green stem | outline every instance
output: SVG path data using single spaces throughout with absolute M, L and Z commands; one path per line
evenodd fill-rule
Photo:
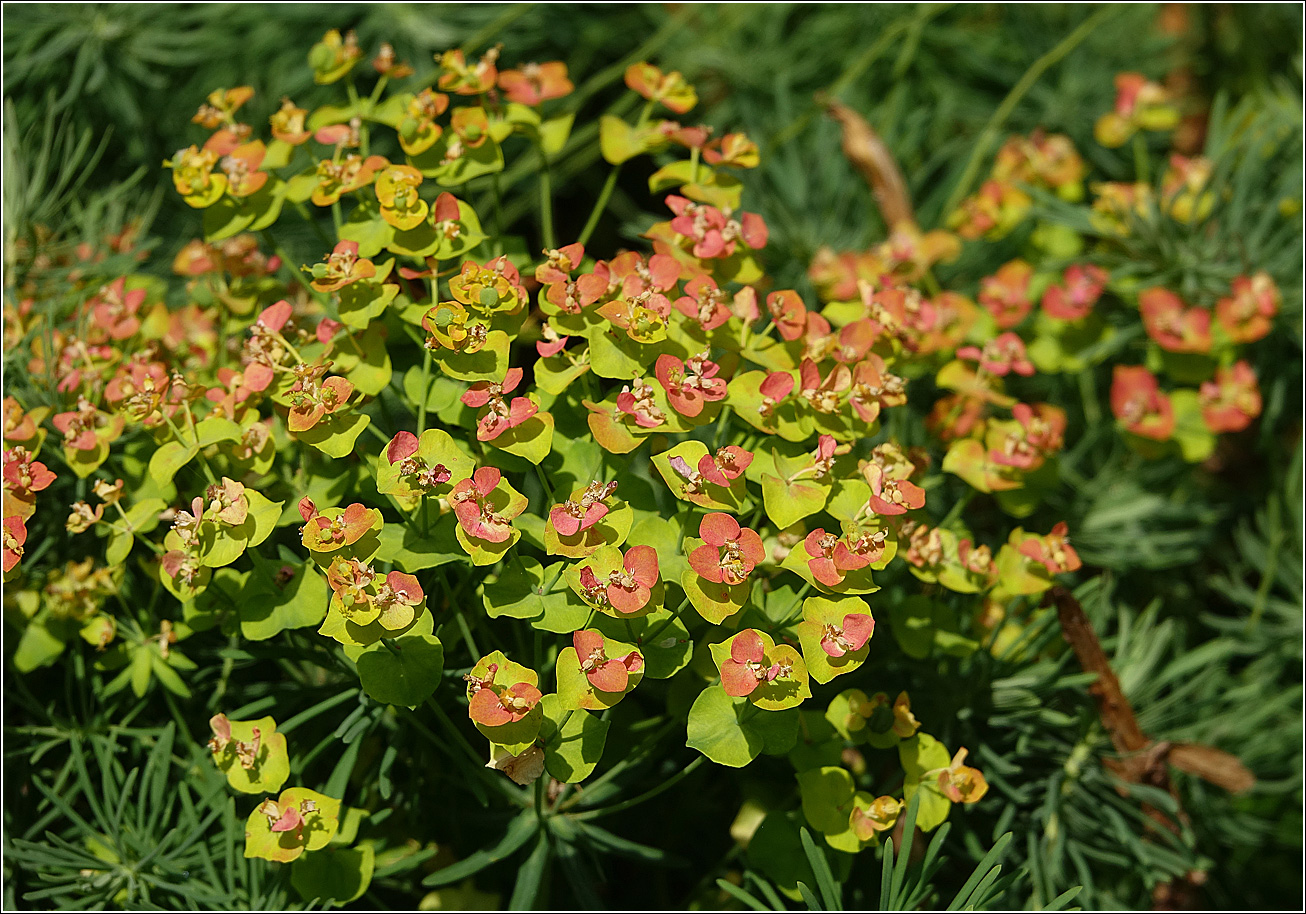
M 502 194 L 499 176 L 497 172 L 491 178 L 494 204 L 495 234 L 494 245 L 495 257 L 500 256 L 504 253 L 503 242 L 503 217 Z
M 1134 135 L 1132 143 L 1132 149 L 1137 183 L 1150 184 L 1150 163 L 1147 150 L 1146 141 L 1141 132 Z
M 1086 422 L 1089 428 L 1095 428 L 1101 420 L 1101 413 L 1097 395 L 1094 374 L 1090 368 L 1079 373 L 1079 385 Z
M 981 163 L 1003 124 L 1024 96 L 1047 70 L 1060 61 L 1093 33 L 1105 20 L 1119 11 L 1119 6 L 1112 4 L 1100 8 L 1058 44 L 1032 64 L 989 119 L 975 143 L 969 160 L 959 180 L 942 211 L 944 217 L 953 212 L 969 191 L 978 174 Z
M 432 361 L 432 351 L 424 347 L 424 353 L 422 371 L 421 399 L 418 404 L 417 419 L 417 435 L 419 439 L 426 429 L 427 407 L 428 394 L 430 383 L 430 373 Z
M 969 504 L 976 494 L 976 490 L 967 487 L 965 494 L 957 500 L 944 518 L 937 526 L 940 528 L 946 528 L 958 518 Z
M 479 766 L 483 765 L 481 757 L 458 729 L 446 713 L 432 697 L 428 697 L 425 702 L 434 712 L 441 726 L 453 737 L 455 742 L 459 745 L 472 762 Z
M 645 634 L 641 639 L 641 643 L 650 643 L 654 638 L 678 619 L 680 615 L 689 604 L 690 600 L 687 596 L 670 617 L 662 623 L 654 630 Z
M 548 481 L 547 477 L 539 464 L 535 464 L 534 467 L 538 478 L 549 500 L 549 506 L 558 504 L 558 502 L 551 485 Z
M 704 760 L 705 756 L 699 756 L 679 772 L 646 792 L 628 800 L 597 809 L 583 811 L 571 815 L 572 819 L 578 821 L 593 819 L 623 811 L 653 798 L 674 786 L 697 769 Z
M 806 582 L 785 612 L 784 621 L 776 628 L 781 629 L 786 627 L 796 620 L 801 614 L 801 606 L 803 599 L 812 587 L 811 582 Z M 791 616 L 792 610 L 796 607 L 800 609 L 798 615 Z
M 599 197 L 578 239 L 578 243 L 585 245 L 597 226 L 599 220 L 608 203 L 614 189 L 622 166 L 617 163 L 612 169 L 602 189 Z
M 537 144 L 541 162 L 540 181 L 539 186 L 541 230 L 542 239 L 545 250 L 553 250 L 556 246 L 556 240 L 554 232 L 552 206 L 551 173 L 551 163 L 541 143 Z

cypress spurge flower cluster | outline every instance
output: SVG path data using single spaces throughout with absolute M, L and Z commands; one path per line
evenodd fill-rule
M 660 712 L 668 686 L 684 696 L 683 743 L 724 768 L 742 768 L 764 753 L 792 761 L 806 819 L 833 848 L 851 853 L 877 842 L 917 790 L 930 797 L 918 822 L 928 829 L 984 794 L 983 776 L 919 728 L 904 688 L 876 669 L 877 623 L 896 610 L 876 600 L 881 572 L 981 603 L 1035 597 L 1080 564 L 1062 524 L 1045 535 L 1015 530 L 1008 542 L 980 543 L 950 511 L 926 458 L 885 433 L 923 365 L 944 356 L 932 428 L 949 444 L 943 467 L 983 493 L 1024 489 L 1063 448 L 1064 415 L 1049 403 L 1022 404 L 1004 391 L 1004 378 L 1028 376 L 1041 358 L 1014 332 L 965 347 L 969 327 L 1020 328 L 1034 307 L 1032 267 L 1013 261 L 983 286 L 979 306 L 950 291 L 928 296 L 913 284 L 950 250 L 950 236 L 903 229 L 826 306 L 774 286 L 765 272 L 769 228 L 743 205 L 740 172 L 758 165 L 758 147 L 744 135 L 681 124 L 698 97 L 681 75 L 636 63 L 624 81 L 645 102 L 633 123 L 607 114 L 599 126 L 600 155 L 614 168 L 639 155 L 659 157 L 649 184 L 662 209 L 637 249 L 614 253 L 614 239 L 555 239 L 546 214 L 542 243 L 517 254 L 468 201 L 519 156 L 548 162 L 571 149 L 570 77 L 560 62 L 502 66 L 498 48 L 476 60 L 450 50 L 426 86 L 383 48 L 370 95 L 357 92 L 363 54 L 354 35 L 331 32 L 309 53 L 315 82 L 348 84 L 348 100 L 309 111 L 285 99 L 263 127 L 239 121 L 259 103 L 247 87 L 214 91 L 195 119 L 209 133 L 168 162 L 181 197 L 202 214 L 205 240 L 188 245 L 173 267 L 194 299 L 190 311 L 168 312 L 159 285 L 131 275 L 88 296 L 79 329 L 56 327 L 33 370 L 57 374 L 66 408 L 45 413 L 5 401 L 5 573 L 22 587 L 25 524 L 54 474 L 38 457 L 50 432 L 75 476 L 101 474 L 125 433 L 151 439 L 124 488 L 96 475 L 97 505 L 79 504 L 68 527 L 107 535 L 112 565 L 139 558 L 174 598 L 175 629 L 131 636 L 130 679 L 144 695 L 152 668 L 166 689 L 185 689 L 173 643 L 181 637 L 292 638 L 333 659 L 372 701 L 399 706 L 482 742 L 492 767 L 519 782 L 582 782 L 603 764 L 608 729 Z M 212 717 L 211 756 L 237 792 L 270 794 L 248 813 L 245 854 L 286 863 L 328 847 L 342 822 L 341 799 L 300 786 L 275 794 L 289 777 L 286 739 L 271 718 L 235 722 Z M 81 583 L 29 615 L 29 632 L 98 620 L 111 572 L 67 572 Z M 1255 278 L 1233 289 L 1217 324 L 1248 340 L 1273 316 L 1273 293 Z M 1111 281 L 1087 264 L 1047 289 L 1048 320 L 1075 321 Z M 899 752 L 903 795 L 870 795 L 841 752 L 858 745 Z M 1233 365 L 1200 393 L 1214 423 L 1229 428 L 1252 406 L 1247 372 Z M 334 232 L 305 264 L 258 251 L 303 217 Z M 1039 139 L 1013 169 L 1053 183 L 1079 180 L 1063 145 Z M 1127 375 L 1120 409 L 1156 437 L 1163 396 Z M 1155 296 L 1159 338 L 1206 339 L 1171 301 Z M 19 651 L 27 668 L 55 660 L 34 634 Z M 824 688 L 841 676 L 875 691 Z M 112 622 L 82 633 L 112 643 Z M 444 687 L 446 663 L 466 689 Z

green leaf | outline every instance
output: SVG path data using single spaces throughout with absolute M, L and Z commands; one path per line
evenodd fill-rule
M 746 699 L 732 699 L 718 686 L 709 686 L 700 693 L 689 712 L 686 745 L 701 752 L 711 760 L 727 767 L 744 767 L 764 751 L 770 754 L 781 754 L 790 750 L 797 740 L 798 722 L 797 708 L 784 711 L 763 711 L 755 709 Z
M 359 651 L 354 657 L 363 691 L 376 701 L 389 704 L 414 707 L 431 695 L 439 684 L 444 669 L 444 650 L 440 640 L 433 635 L 416 632 L 402 635 L 393 639 L 383 639 Z
M 391 360 L 385 342 L 387 334 L 384 324 L 378 321 L 370 325 L 361 336 L 341 342 L 335 354 L 336 370 L 341 373 L 364 395 L 376 396 L 389 385 L 392 374 Z
M 712 174 L 711 167 L 700 162 L 696 164 L 690 158 L 673 162 L 660 168 L 648 178 L 649 193 L 655 194 L 668 188 L 678 188 L 686 184 L 710 178 Z
M 13 658 L 15 668 L 21 673 L 27 673 L 39 667 L 51 665 L 65 649 L 65 643 L 53 633 L 41 622 L 33 621 L 24 628 Z
M 427 177 L 434 178 L 437 183 L 446 187 L 455 187 L 475 178 L 503 171 L 504 159 L 500 145 L 488 136 L 483 143 L 475 147 L 464 147 L 463 153 L 452 161 L 445 161 L 452 133 L 447 132 L 427 150 L 407 160 Z
M 1196 390 L 1181 389 L 1171 392 L 1170 397 L 1175 419 L 1174 431 L 1172 437 L 1179 447 L 1184 460 L 1190 463 L 1199 463 L 1211 455 L 1216 445 L 1216 436 L 1208 428 L 1203 417 L 1199 394 Z
M 414 524 L 387 524 L 380 533 L 380 548 L 377 553 L 377 558 L 382 561 L 390 562 L 403 571 L 410 573 L 465 559 L 465 554 L 459 546 L 455 531 L 458 522 L 451 512 L 440 517 L 432 523 L 430 531 L 424 535 Z
M 443 349 L 432 351 L 433 361 L 444 375 L 464 381 L 501 380 L 508 369 L 509 353 L 511 341 L 507 333 L 500 330 L 492 330 L 487 333 L 485 345 L 475 353 L 459 352 Z M 459 390 L 459 397 L 467 388 L 462 387 Z
M 199 449 L 194 445 L 187 445 L 173 439 L 161 445 L 151 457 L 149 465 L 149 475 L 160 485 L 171 483 L 176 473 L 198 454 Z
M 423 886 L 435 887 L 457 882 L 474 875 L 494 863 L 506 859 L 527 843 L 540 829 L 540 824 L 533 809 L 527 809 L 518 814 L 511 822 L 503 838 L 492 847 L 479 850 L 466 858 L 433 873 L 423 879 Z
M 804 479 L 788 484 L 781 478 L 767 474 L 762 477 L 763 500 L 767 515 L 778 529 L 785 529 L 798 521 L 823 509 L 830 493 L 830 488 Z
M 928 772 L 948 767 L 951 761 L 947 748 L 929 734 L 919 733 L 913 737 L 902 741 L 898 745 L 899 755 L 906 775 L 904 785 L 905 798 L 909 801 L 920 790 L 920 803 L 917 824 L 922 831 L 928 832 L 942 824 L 949 814 L 951 802 L 938 787 L 937 775 L 926 776 Z
M 371 421 L 368 415 L 351 411 L 335 413 L 326 417 L 311 429 L 296 434 L 297 439 L 314 447 L 331 457 L 340 458 L 353 453 L 357 438 Z
M 371 258 L 376 256 L 385 248 L 391 244 L 395 234 L 395 229 L 381 218 L 375 202 L 356 207 L 351 213 L 348 219 L 340 228 L 339 234 L 340 240 L 356 242 L 359 246 L 358 253 L 360 257 Z M 317 183 L 315 175 L 313 182 L 309 189 L 310 196 Z
M 517 555 L 506 562 L 495 581 L 484 585 L 483 600 L 486 612 L 491 618 L 506 617 L 522 619 L 536 619 L 545 612 L 545 599 L 542 593 L 546 578 L 544 567 L 537 559 Z M 559 582 L 555 582 L 555 592 Z
M 277 732 L 275 720 L 270 716 L 259 719 L 246 721 L 230 720 L 232 741 L 219 753 L 212 753 L 213 760 L 219 771 L 224 773 L 231 787 L 239 792 L 249 794 L 274 793 L 280 790 L 291 774 L 286 735 Z M 247 770 L 239 761 L 234 742 L 251 742 L 254 728 L 259 728 L 260 747 L 253 766 Z
M 550 775 L 565 783 L 577 783 L 589 776 L 602 757 L 609 723 L 585 710 L 565 710 L 558 695 L 550 694 L 542 698 L 543 717 L 540 734 L 545 754 L 545 765 Z
M 460 407 L 459 399 L 467 387 L 454 380 L 433 372 L 430 378 L 429 386 L 425 392 L 425 399 L 428 412 L 441 413 L 447 409 Z M 403 384 L 404 394 L 408 401 L 415 407 L 423 401 L 423 373 L 420 367 L 413 367 L 405 373 Z
M 659 133 L 646 127 L 636 127 L 613 115 L 603 115 L 600 120 L 600 147 L 603 158 L 611 164 L 619 164 L 643 153 L 652 151 L 666 145 L 666 139 Z
M 275 576 L 280 566 L 251 552 L 256 569 L 246 580 L 238 601 L 242 637 L 252 640 L 267 640 L 286 630 L 320 625 L 326 615 L 329 593 L 327 583 L 311 562 L 304 563 L 294 570 L 294 576 L 282 586 L 278 586 Z
M 905 654 L 916 659 L 922 659 L 930 656 L 934 645 L 936 629 L 933 619 L 935 606 L 933 602 L 923 595 L 913 595 L 905 599 L 892 602 L 889 607 L 892 634 Z
M 351 330 L 362 330 L 384 313 L 388 305 L 394 301 L 400 290 L 398 285 L 379 281 L 394 261 L 389 261 L 378 273 L 378 278 L 351 283 L 338 290 L 338 311 L 341 322 Z M 351 369 L 346 364 L 357 364 L 360 360 L 360 352 L 347 341 L 338 346 L 335 353 L 341 372 L 346 373 Z M 376 359 L 379 364 L 383 355 L 388 364 L 388 355 L 383 344 L 379 352 L 371 348 L 364 348 L 361 354 L 362 360 Z M 384 335 L 384 329 L 378 324 L 374 332 Z M 378 391 L 364 391 L 373 395 L 386 385 L 382 384 Z
M 748 580 L 736 585 L 710 582 L 702 578 L 693 569 L 686 569 L 681 576 L 680 583 L 691 603 L 699 614 L 711 624 L 718 625 L 742 610 L 747 603 L 752 585 Z M 685 551 L 689 552 L 702 541 L 686 537 Z
M 546 832 L 541 831 L 535 848 L 519 870 L 511 898 L 508 905 L 509 909 L 518 910 L 534 909 L 546 872 L 551 852 L 551 846 Z
M 551 451 L 554 433 L 554 417 L 546 412 L 539 412 L 519 425 L 509 429 L 486 443 L 509 453 L 522 457 L 537 466 Z
M 801 795 L 802 811 L 808 823 L 820 833 L 837 835 L 850 829 L 849 822 L 856 786 L 851 774 L 841 766 L 815 768 L 799 772 L 797 778 Z
M 645 658 L 644 675 L 651 679 L 668 679 L 689 663 L 693 653 L 694 642 L 684 623 L 669 610 L 660 608 L 650 614 L 633 619 L 601 614 L 594 617 L 593 626 L 608 638 L 619 639 L 634 643 Z
M 556 155 L 562 151 L 571 133 L 575 117 L 574 113 L 567 113 L 543 121 L 538 128 L 538 134 L 541 147 L 546 155 Z
M 374 849 L 369 843 L 355 848 L 328 847 L 313 853 L 302 855 L 291 864 L 291 883 L 305 901 L 333 901 L 342 905 L 360 898 L 370 885 L 374 869 Z

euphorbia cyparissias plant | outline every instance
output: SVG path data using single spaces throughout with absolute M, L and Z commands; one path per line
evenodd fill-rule
M 313 112 L 285 100 L 265 125 L 241 123 L 252 90 L 218 90 L 203 106 L 194 141 L 169 163 L 178 193 L 204 216 L 205 239 L 188 245 L 173 266 L 197 301 L 172 313 L 158 284 L 133 275 L 94 291 L 78 316 L 85 340 L 57 326 L 30 371 L 58 375 L 59 408 L 44 414 L 6 401 L 4 564 L 7 580 L 23 581 L 28 519 L 53 474 L 37 457 L 52 432 L 72 473 L 97 478 L 67 526 L 106 534 L 109 565 L 151 556 L 177 624 L 134 640 L 119 687 L 181 689 L 189 661 L 172 646 L 181 638 L 291 639 L 326 684 L 360 688 L 371 702 L 407 708 L 394 727 L 438 725 L 458 740 L 483 740 L 493 767 L 518 781 L 579 782 L 617 763 L 603 752 L 608 732 L 662 707 L 666 680 L 695 697 L 679 725 L 687 746 L 728 769 L 746 766 L 763 752 L 791 758 L 797 776 L 853 744 L 927 746 L 907 703 L 812 699 L 812 688 L 844 675 L 879 697 L 904 689 L 873 663 L 880 574 L 922 591 L 940 584 L 967 606 L 1034 599 L 1079 563 L 1063 526 L 984 544 L 961 525 L 920 455 L 884 434 L 921 364 L 960 347 L 938 381 L 955 395 L 933 422 L 951 446 L 942 466 L 985 492 L 1017 487 L 1060 450 L 1063 422 L 1048 404 L 1021 404 L 1003 392 L 1003 378 L 1030 374 L 1030 357 L 1017 333 L 963 348 L 959 327 L 986 313 L 956 293 L 925 294 L 916 287 L 949 240 L 898 227 L 884 265 L 830 309 L 768 280 L 766 221 L 744 208 L 738 171 L 758 165 L 756 143 L 680 122 L 698 98 L 681 74 L 635 63 L 624 82 L 646 102 L 634 123 L 607 114 L 599 125 L 599 153 L 613 168 L 638 155 L 658 157 L 650 185 L 662 202 L 643 244 L 601 260 L 617 239 L 559 238 L 543 205 L 541 233 L 524 247 L 485 229 L 504 220 L 472 206 L 509 165 L 570 156 L 573 117 L 557 105 L 573 87 L 561 62 L 501 67 L 498 48 L 473 61 L 459 50 L 440 55 L 431 86 L 385 49 L 367 70 L 356 36 L 330 31 L 310 54 L 315 82 L 352 90 Z M 323 848 L 337 827 L 341 799 L 294 787 L 248 812 L 246 854 L 284 862 Z M 31 630 L 113 642 L 110 572 L 86 567 L 49 582 Z M 212 717 L 212 753 L 237 791 L 281 788 L 286 740 L 270 719 L 238 721 Z M 903 800 L 851 790 L 827 842 L 855 852 L 895 821 Z M 1015 261 L 985 284 L 982 303 L 998 325 L 1017 327 L 1032 309 L 1030 265 Z M 1245 371 L 1235 365 L 1202 394 L 1212 421 L 1228 428 L 1254 407 Z M 1244 337 L 1257 333 L 1274 299 L 1256 279 L 1236 289 L 1217 323 Z M 951 803 L 979 800 L 984 781 L 958 757 L 935 766 L 942 804 L 919 824 L 937 827 Z M 1065 320 L 1092 306 L 1106 279 L 1088 269 L 1067 275 L 1045 309 Z M 1125 376 L 1120 404 L 1132 428 L 1153 432 L 1162 401 L 1140 376 Z M 292 223 L 332 233 L 298 264 L 280 249 Z M 143 467 L 108 475 L 137 431 L 158 445 Z M 789 754 L 811 718 L 832 720 L 818 752 Z M 464 678 L 462 696 L 442 685 L 445 665 Z M 537 802 L 564 803 L 556 783 Z M 1005 425 L 985 413 L 1009 408 Z

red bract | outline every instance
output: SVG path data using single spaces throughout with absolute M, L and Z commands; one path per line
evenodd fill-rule
M 315 366 L 299 365 L 294 370 L 297 379 L 290 389 L 289 396 L 292 404 L 288 416 L 287 427 L 292 432 L 301 432 L 313 429 L 322 418 L 345 407 L 354 390 L 354 385 L 344 377 L 333 376 L 320 380 L 327 366 Z
M 422 602 L 425 596 L 416 576 L 398 571 L 392 571 L 387 574 L 383 584 L 377 588 L 375 602 L 383 612 L 389 607 L 398 604 L 414 606 Z
M 745 629 L 732 640 L 730 658 L 720 663 L 722 689 L 731 697 L 744 697 L 750 695 L 764 682 L 771 682 L 788 675 L 789 669 L 777 662 L 766 666 L 765 645 L 757 631 L 753 629 Z
M 315 290 L 322 292 L 332 292 L 352 283 L 375 276 L 376 270 L 372 261 L 358 256 L 359 244 L 352 241 L 340 241 L 322 263 L 315 265 L 310 271 L 313 278 L 311 285 Z
M 1113 413 L 1129 432 L 1159 441 L 1170 439 L 1174 429 L 1175 419 L 1170 398 L 1160 391 L 1157 379 L 1145 366 L 1118 366 L 1114 368 L 1110 397 Z
M 56 414 L 51 419 L 52 424 L 64 435 L 64 446 L 74 450 L 95 450 L 99 444 L 97 432 L 109 426 L 109 418 L 84 397 L 79 395 L 76 410 Z M 119 417 L 116 424 L 120 432 L 123 419 Z
M 556 61 L 541 64 L 527 63 L 519 70 L 505 70 L 498 73 L 498 84 L 508 101 L 535 107 L 545 101 L 562 97 L 572 92 L 574 87 L 567 75 L 567 68 L 564 62 Z
M 742 168 L 752 168 L 761 163 L 757 144 L 749 139 L 745 133 L 728 133 L 706 145 L 703 154 L 704 161 L 714 165 L 725 165 Z
M 697 97 L 693 87 L 689 85 L 677 70 L 664 74 L 657 66 L 644 62 L 631 65 L 625 72 L 625 82 L 627 86 L 648 100 L 658 102 L 677 114 L 683 114 L 695 106 Z
M 643 657 L 635 650 L 622 657 L 607 658 L 603 635 L 595 630 L 578 630 L 573 635 L 573 645 L 580 663 L 581 670 L 593 688 L 605 693 L 620 693 L 625 691 L 629 683 L 629 674 L 643 670 Z
M 1048 404 L 1038 404 L 1032 407 L 1027 404 L 1019 403 L 1012 407 L 1013 418 L 1018 425 L 1019 430 L 1010 432 L 1003 437 L 1001 447 L 990 447 L 988 458 L 996 464 L 1028 470 L 1036 468 L 1047 457 L 1061 449 L 1066 422 L 1065 411 Z M 1010 428 L 1011 422 L 991 426 L 987 440 L 992 442 L 993 432 L 1000 426 L 1004 429 Z
M 957 352 L 958 358 L 977 361 L 981 370 L 997 376 L 1002 377 L 1012 372 L 1028 377 L 1035 373 L 1035 368 L 1028 359 L 1024 342 L 1015 333 L 1007 332 L 987 342 L 982 350 L 973 346 L 961 348 Z
M 538 704 L 542 697 L 540 690 L 527 682 L 518 682 L 505 687 L 493 684 L 498 668 L 492 663 L 485 678 L 469 680 L 472 695 L 469 704 L 469 716 L 477 723 L 490 727 L 499 726 L 521 720 Z
M 637 342 L 648 344 L 657 342 L 665 338 L 667 321 L 671 311 L 671 303 L 666 296 L 658 292 L 647 291 L 633 298 L 620 297 L 601 306 L 597 311 L 615 326 L 624 330 L 629 337 Z
M 875 620 L 868 613 L 852 613 L 844 616 L 842 627 L 829 624 L 823 626 L 820 644 L 824 652 L 831 657 L 841 657 L 850 652 L 860 650 L 868 641 L 872 635 L 875 627 Z
M 760 249 L 766 245 L 768 237 L 767 226 L 758 214 L 742 213 L 738 220 L 733 219 L 728 213 L 708 204 L 698 204 L 678 195 L 668 195 L 665 202 L 677 216 L 669 223 L 673 231 L 693 242 L 692 252 L 695 257 L 702 259 L 724 258 L 733 255 L 740 240 L 750 249 Z
M 817 363 L 806 357 L 800 365 L 800 394 L 815 411 L 822 413 L 833 413 L 839 410 L 844 394 L 851 387 L 852 375 L 848 366 L 840 364 L 834 366 L 823 381 Z
M 1206 353 L 1210 351 L 1212 343 L 1210 331 L 1211 313 L 1199 307 L 1187 308 L 1177 295 L 1163 288 L 1153 287 L 1142 292 L 1139 297 L 1139 306 L 1145 328 L 1149 336 L 1164 349 L 1174 352 Z
M 925 494 L 923 489 L 906 479 L 891 478 L 876 464 L 870 464 L 866 467 L 865 474 L 872 491 L 868 504 L 875 513 L 888 516 L 905 514 L 907 511 L 922 508 L 925 502 Z
M 412 478 L 420 489 L 433 490 L 438 486 L 448 482 L 452 475 L 451 470 L 442 463 L 431 466 L 417 453 L 420 446 L 419 438 L 411 432 L 400 431 L 386 448 L 387 462 L 392 466 L 398 466 L 400 476 Z
M 759 407 L 759 411 L 764 417 L 768 417 L 774 412 L 774 408 L 792 393 L 796 385 L 794 377 L 788 372 L 777 371 L 768 374 L 759 387 L 759 392 L 762 396 L 763 400 Z
M 481 441 L 492 440 L 504 432 L 525 422 L 537 413 L 538 405 L 527 397 L 517 397 L 508 402 L 504 399 L 504 395 L 516 389 L 522 380 L 523 373 L 521 368 L 509 368 L 502 382 L 477 382 L 459 399 L 466 405 L 473 408 L 489 407 L 478 421 L 477 438 Z
M 674 288 L 679 276 L 679 267 L 673 257 L 662 254 L 655 254 L 647 259 L 639 252 L 629 251 L 617 256 L 606 265 L 608 271 L 609 291 L 619 290 L 624 297 L 633 299 L 650 292 L 664 293 Z
M 307 514 L 303 537 L 305 547 L 315 551 L 331 551 L 355 543 L 372 528 L 376 515 L 374 511 L 359 503 L 351 504 L 339 515 L 334 518 L 329 518 L 317 513 L 312 501 L 305 497 L 300 504 L 301 517 Z
M 711 277 L 704 274 L 695 277 L 685 284 L 685 294 L 674 302 L 675 310 L 696 321 L 705 333 L 725 324 L 732 315 L 732 311 L 725 303 L 729 296 Z
M 166 366 L 160 362 L 146 362 L 146 353 L 140 353 L 128 364 L 121 366 L 105 388 L 105 399 L 107 404 L 115 408 L 122 408 L 134 419 L 145 421 L 147 425 L 157 424 L 160 420 L 155 414 L 169 388 L 169 376 Z
M 791 290 L 781 290 L 768 294 L 766 301 L 767 309 L 777 330 L 782 338 L 788 341 L 800 339 L 806 327 L 808 311 L 798 292 Z
M 1218 369 L 1215 378 L 1202 384 L 1199 393 L 1204 422 L 1212 432 L 1218 433 L 1242 431 L 1261 413 L 1262 399 L 1255 372 L 1247 361 L 1239 361 L 1232 366 Z
M 1076 552 L 1069 544 L 1067 535 L 1068 525 L 1061 521 L 1045 536 L 1026 536 L 1018 547 L 1020 553 L 1044 565 L 1051 574 L 1078 570 L 1082 564 Z
M 641 379 L 636 378 L 618 394 L 616 405 L 621 412 L 632 417 L 639 426 L 645 428 L 654 428 L 666 422 L 666 415 L 657 405 L 654 399 L 654 389 Z
M 984 278 L 981 282 L 979 301 L 993 316 L 1000 329 L 1010 329 L 1023 321 L 1033 306 L 1029 296 L 1029 284 L 1034 269 L 1025 261 L 1017 259 L 1009 262 L 1000 268 L 994 276 Z
M 1216 321 L 1234 343 L 1248 343 L 1262 338 L 1269 332 L 1281 301 L 1281 296 L 1272 278 L 1262 270 L 1251 277 L 1239 276 L 1232 281 L 1232 295 L 1219 300 L 1216 305 Z
M 24 519 L 15 515 L 4 518 L 2 531 L 3 547 L 3 572 L 7 574 L 21 561 L 27 536 L 27 532 Z
M 869 564 L 869 559 L 865 556 L 856 554 L 837 536 L 827 532 L 822 528 L 817 528 L 808 534 L 804 542 L 805 549 L 811 557 L 808 562 L 808 566 L 816 580 L 828 587 L 836 587 L 840 585 L 848 572 L 862 568 Z
M 760 536 L 750 528 L 742 528 L 734 518 L 725 513 L 710 513 L 702 519 L 699 533 L 705 544 L 693 550 L 689 557 L 689 564 L 701 577 L 713 583 L 736 585 L 744 582 L 757 564 L 764 560 L 766 555 Z
M 658 581 L 659 571 L 656 549 L 647 545 L 635 545 L 627 551 L 623 560 L 623 571 L 611 573 L 605 590 L 609 604 L 618 612 L 627 613 L 637 612 L 646 606 L 651 596 L 651 589 Z
M 1049 316 L 1062 320 L 1075 321 L 1088 316 L 1104 290 L 1109 274 L 1097 265 L 1076 265 L 1067 268 L 1063 275 L 1063 285 L 1052 285 L 1045 292 L 1042 299 L 1042 307 Z
M 754 458 L 754 454 L 736 445 L 730 445 L 717 450 L 716 455 L 706 454 L 698 461 L 698 473 L 709 482 L 727 488 L 733 480 L 741 477 Z
M 727 385 L 724 379 L 716 378 L 720 366 L 706 358 L 709 353 L 705 351 L 683 362 L 671 354 L 660 355 L 655 364 L 655 372 L 658 380 L 667 393 L 668 402 L 679 413 L 688 417 L 696 417 L 702 412 L 705 403 L 724 399 L 727 394 Z
M 617 482 L 602 483 L 596 481 L 587 486 L 579 501 L 569 499 L 561 504 L 552 507 L 549 518 L 554 528 L 561 536 L 572 537 L 597 523 L 610 512 L 608 506 L 602 503 L 617 489 Z
M 288 301 L 282 300 L 264 309 L 255 322 L 256 326 L 264 330 L 275 333 L 279 332 L 290 318 L 293 312 L 292 307 Z
M 258 170 L 266 155 L 266 148 L 261 140 L 236 145 L 220 161 L 220 167 L 227 177 L 228 181 L 227 192 L 232 196 L 238 198 L 247 197 L 262 189 L 271 176 L 266 172 Z
M 134 335 L 141 325 L 137 313 L 146 296 L 144 288 L 127 291 L 125 287 L 125 278 L 120 278 L 102 287 L 94 298 L 86 304 L 91 308 L 94 325 L 114 340 L 124 340 Z
M 544 284 L 565 282 L 569 279 L 571 272 L 577 268 L 584 258 L 584 249 L 581 244 L 575 243 L 559 249 L 545 250 L 546 262 L 536 267 L 534 275 L 537 282 Z
M 499 49 L 493 48 L 469 68 L 463 51 L 458 49 L 448 51 L 436 59 L 443 71 L 438 81 L 438 88 L 464 95 L 474 95 L 487 92 L 494 87 L 498 73 L 496 65 Z
M 206 488 L 205 496 L 209 510 L 220 520 L 229 526 L 238 526 L 244 523 L 248 515 L 249 502 L 245 494 L 245 485 L 223 476 L 220 484 L 212 484 Z
M 35 493 L 45 489 L 58 477 L 42 463 L 35 460 L 33 455 L 25 448 L 20 446 L 5 451 L 3 457 L 4 512 L 6 516 L 15 514 L 25 519 L 31 516 L 35 507 Z
M 867 359 L 858 363 L 852 370 L 849 399 L 858 416 L 866 423 L 874 422 L 878 418 L 881 408 L 900 405 L 906 403 L 905 379 L 887 372 L 884 360 L 876 354 L 870 354 Z
M 506 541 L 512 533 L 510 520 L 498 514 L 488 500 L 502 478 L 500 471 L 493 467 L 482 467 L 477 469 L 472 478 L 463 480 L 454 487 L 449 497 L 459 524 L 469 536 L 496 543 Z

